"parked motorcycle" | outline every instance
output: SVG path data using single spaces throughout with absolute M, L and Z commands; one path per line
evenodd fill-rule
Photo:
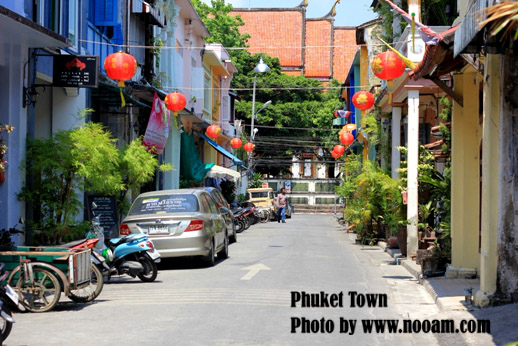
M 94 248 L 95 251 L 103 256 L 109 269 L 103 271 L 103 274 L 109 278 L 114 274 L 122 275 L 126 274 L 134 278 L 138 276 L 140 280 L 147 282 L 151 282 L 156 279 L 158 271 L 156 263 L 160 263 L 160 255 L 149 238 L 144 234 L 133 234 L 120 238 L 113 238 L 105 242 L 104 231 L 100 224 L 100 213 L 95 215 L 96 204 L 92 202 L 92 209 L 94 216 L 92 223 L 92 228 L 86 238 L 99 238 L 100 240 Z
M 19 310 L 19 298 L 17 293 L 7 284 L 3 285 L 3 283 L 0 287 L 0 314 L 2 325 L 1 323 L 0 330 L 1 335 L 0 338 L 0 344 L 2 344 L 6 339 L 12 330 L 12 326 L 15 321 L 12 314 L 12 310 Z M 8 276 L 8 272 L 4 268 L 4 264 L 0 262 L 0 282 L 5 282 Z

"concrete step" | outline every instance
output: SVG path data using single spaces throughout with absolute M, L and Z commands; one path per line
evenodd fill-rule
M 319 205 L 315 206 L 309 205 L 294 205 L 294 213 L 304 214 L 313 213 L 334 213 L 334 209 L 335 210 L 333 205 Z

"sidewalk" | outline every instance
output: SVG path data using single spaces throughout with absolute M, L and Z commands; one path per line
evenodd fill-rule
M 435 302 L 441 313 L 455 319 L 466 319 L 491 320 L 491 332 L 492 342 L 497 345 L 504 345 L 511 342 L 518 342 L 518 304 L 511 304 L 495 307 L 485 308 L 481 309 L 465 302 L 466 289 L 471 288 L 473 295 L 479 290 L 480 282 L 478 278 L 474 279 L 448 279 L 444 277 L 427 278 L 423 278 L 421 274 L 421 266 L 416 264 L 415 261 L 402 257 L 399 249 L 390 249 L 385 242 L 379 242 L 378 245 L 382 250 L 388 253 L 396 260 L 396 264 L 401 265 L 422 284 Z M 462 334 L 464 340 L 468 345 L 481 344 L 486 344 L 475 334 Z

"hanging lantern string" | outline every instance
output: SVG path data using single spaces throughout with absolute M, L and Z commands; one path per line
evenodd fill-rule
M 307 46 L 302 45 L 300 46 L 271 46 L 235 47 L 223 47 L 227 50 L 242 50 L 275 49 L 300 49 L 345 48 L 353 47 L 372 46 L 384 46 L 380 43 L 373 43 L 371 44 L 357 44 L 335 45 Z M 155 49 L 159 46 L 150 45 L 128 44 L 118 44 L 107 42 L 80 39 L 78 41 L 87 43 L 110 46 L 127 48 L 138 49 Z M 208 48 L 205 46 L 200 47 L 198 46 L 161 46 L 159 47 L 161 50 L 165 49 L 188 50 L 186 49 L 199 50 L 203 50 Z M 392 44 L 407 43 L 411 40 L 403 40 L 399 41 L 394 41 L 390 43 Z M 138 42 L 137 40 L 132 42 Z
M 380 86 L 379 85 L 367 86 L 369 85 L 359 86 L 342 86 L 332 87 L 328 86 L 310 87 L 268 87 L 256 88 L 256 90 L 317 90 L 336 89 L 340 90 L 341 89 L 361 89 L 363 90 L 368 89 L 374 86 Z M 234 87 L 227 88 L 219 87 L 221 88 L 203 87 L 184 87 L 181 89 L 188 90 L 223 90 L 246 91 L 253 91 L 253 87 L 247 88 L 249 87 L 241 88 L 232 88 Z M 177 90 L 179 87 L 167 86 L 162 86 L 162 89 L 167 90 Z

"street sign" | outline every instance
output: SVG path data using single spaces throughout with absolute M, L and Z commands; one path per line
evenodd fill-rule
M 262 188 L 268 188 L 268 183 L 262 183 Z
M 53 57 L 53 82 L 51 86 L 83 88 L 96 88 L 98 85 L 99 56 L 86 56 L 64 55 L 57 55 Z

